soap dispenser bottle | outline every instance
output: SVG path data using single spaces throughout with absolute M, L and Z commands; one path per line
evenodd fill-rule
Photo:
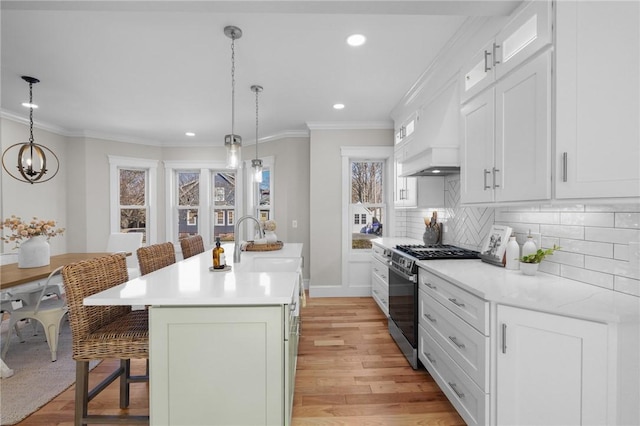
M 529 232 L 529 236 L 528 234 L 527 240 L 523 246 L 522 253 L 522 257 L 529 255 L 534 254 L 537 252 L 537 248 L 530 231 Z
M 223 269 L 225 265 L 221 262 L 221 256 L 223 260 L 224 258 L 224 250 L 221 246 L 220 243 L 220 239 L 218 236 L 216 239 L 215 247 L 213 250 L 213 268 L 216 269 Z
M 516 240 L 515 234 L 512 233 L 507 244 L 506 251 L 506 269 L 511 270 L 519 270 L 519 258 L 520 248 L 518 243 Z

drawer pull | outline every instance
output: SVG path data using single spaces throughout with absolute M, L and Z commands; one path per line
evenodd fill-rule
M 433 317 L 429 314 L 424 314 L 424 317 L 430 321 L 434 323 L 438 322 L 437 321 L 437 319 Z
M 465 307 L 465 304 L 461 302 L 458 302 L 456 298 L 449 298 L 448 300 L 454 304 L 459 307 Z
M 433 284 L 427 281 L 425 281 L 424 284 L 429 288 L 434 289 L 432 290 L 437 290 L 437 289 L 436 285 Z
M 425 355 L 428 360 L 431 364 L 435 364 L 436 362 L 435 358 L 432 357 L 430 353 L 426 353 Z
M 458 348 L 463 349 L 465 348 L 465 345 L 462 343 L 458 342 L 457 337 L 453 336 L 449 336 L 449 338 Z
M 448 382 L 448 384 L 458 397 L 462 399 L 463 398 L 465 397 L 465 394 L 457 389 L 457 385 L 456 383 Z

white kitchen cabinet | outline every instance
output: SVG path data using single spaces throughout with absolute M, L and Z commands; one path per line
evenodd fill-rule
M 408 142 L 412 137 L 416 129 L 417 121 L 417 113 L 411 113 L 407 118 L 403 119 L 400 123 L 396 128 L 394 134 L 394 138 L 395 146 L 403 142 Z
M 403 145 L 395 150 L 395 156 L 394 160 L 395 168 L 394 191 L 394 206 L 397 208 L 409 208 L 417 206 L 417 186 L 416 177 L 401 177 L 403 165 L 401 158 L 403 158 L 405 145 Z
M 470 59 L 463 68 L 460 79 L 461 101 L 465 102 L 479 94 L 495 82 L 499 80 L 546 46 L 552 44 L 552 24 L 551 1 L 545 0 L 537 0 L 523 3 L 522 7 L 514 13 L 513 17 L 494 38 L 488 41 L 483 48 Z
M 285 387 L 285 383 L 292 380 L 286 361 L 295 362 L 294 352 L 291 353 L 289 305 L 276 306 L 226 307 L 151 307 L 150 312 L 150 350 L 153 355 L 150 359 L 150 372 L 152 379 L 150 391 L 151 424 L 171 425 L 288 424 L 292 392 L 291 385 Z
M 506 76 L 493 87 L 483 92 L 462 107 L 462 145 L 463 159 L 461 171 L 461 202 L 466 204 L 496 202 L 547 200 L 551 198 L 551 106 L 551 50 L 546 50 L 529 62 Z
M 501 334 L 497 342 L 497 373 L 495 399 L 497 408 L 496 417 L 497 424 L 506 425 L 544 424 L 549 425 L 607 424 L 607 374 L 607 326 L 603 324 L 507 306 L 497 305 L 497 322 Z
M 637 1 L 577 2 L 562 2 L 557 2 L 556 25 L 556 140 L 555 159 L 557 175 L 555 182 L 555 199 L 640 197 L 640 128 L 639 124 L 640 110 L 640 5 Z
M 372 296 L 382 311 L 387 317 L 389 316 L 388 285 L 388 264 L 381 260 L 385 258 L 385 251 L 388 250 L 374 244 L 372 250 L 371 270 L 372 288 Z

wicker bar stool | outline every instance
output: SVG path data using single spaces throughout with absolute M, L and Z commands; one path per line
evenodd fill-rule
M 69 321 L 72 333 L 72 342 L 73 358 L 76 362 L 75 426 L 92 423 L 149 424 L 149 416 L 104 415 L 88 415 L 88 403 L 111 383 L 120 378 L 120 409 L 126 409 L 129 404 L 129 383 L 148 381 L 148 376 L 131 376 L 130 359 L 148 359 L 149 348 L 148 329 L 148 310 L 132 311 L 130 306 L 83 306 L 83 300 L 89 296 L 128 281 L 127 266 L 124 254 L 119 253 L 67 265 L 62 270 L 63 281 L 69 309 Z M 90 391 L 88 384 L 90 360 L 120 359 L 120 367 Z
M 138 260 L 140 268 L 141 275 L 145 275 L 149 273 L 172 264 L 176 262 L 174 245 L 170 242 L 162 243 L 139 248 L 137 251 Z
M 202 236 L 198 235 L 193 236 L 181 239 L 180 241 L 183 257 L 185 259 L 204 252 L 204 245 Z

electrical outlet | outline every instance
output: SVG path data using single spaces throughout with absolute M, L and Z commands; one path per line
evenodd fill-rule
M 292 228 L 296 228 L 298 227 L 298 223 L 297 220 L 293 220 L 292 223 Z

